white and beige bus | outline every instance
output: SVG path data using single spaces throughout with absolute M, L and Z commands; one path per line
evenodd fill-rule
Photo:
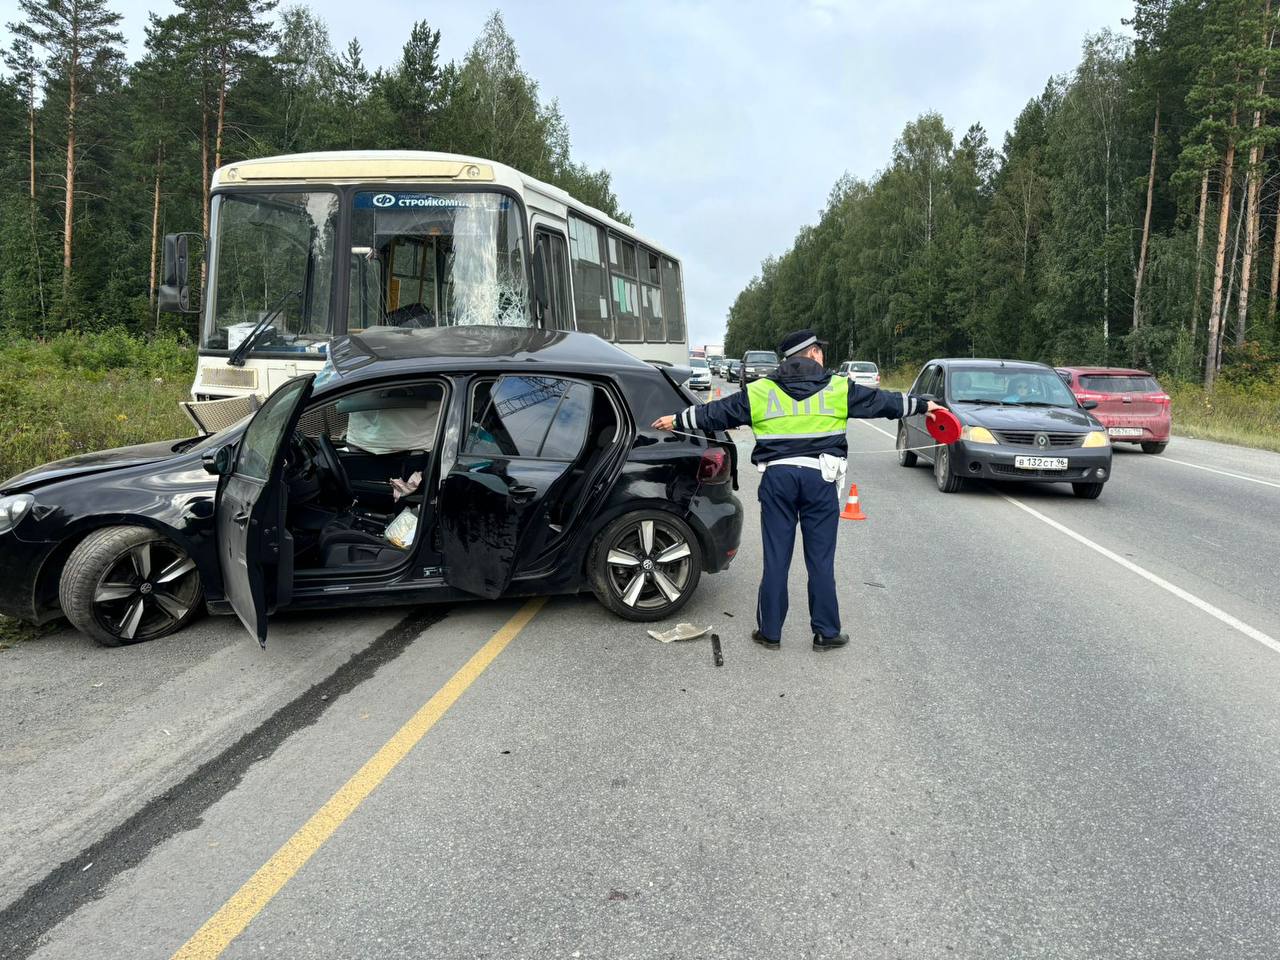
M 213 429 L 240 418 L 261 398 L 294 376 L 322 368 L 330 338 L 376 326 L 427 327 L 468 324 L 516 325 L 593 332 L 645 360 L 677 365 L 686 363 L 689 353 L 680 261 L 672 253 L 561 190 L 494 161 L 449 154 L 410 150 L 298 154 L 243 161 L 221 167 L 213 176 L 207 279 L 202 296 L 198 364 L 189 410 L 200 424 Z M 166 237 L 161 309 L 188 312 L 186 234 Z

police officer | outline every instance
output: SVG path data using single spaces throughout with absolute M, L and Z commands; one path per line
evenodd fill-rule
M 844 646 L 850 638 L 841 632 L 834 572 L 835 545 L 847 452 L 846 430 L 849 417 L 898 419 L 935 410 L 939 405 L 922 397 L 869 388 L 824 370 L 824 342 L 810 329 L 789 333 L 778 346 L 782 360 L 774 376 L 752 382 L 745 391 L 656 420 L 652 426 L 661 430 L 720 430 L 750 424 L 757 440 L 751 458 L 763 475 L 759 487 L 764 560 L 753 640 L 772 650 L 779 648 L 788 605 L 788 579 L 798 518 L 802 532 L 814 650 L 827 650 Z

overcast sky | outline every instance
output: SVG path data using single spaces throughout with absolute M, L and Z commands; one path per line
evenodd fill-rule
M 570 127 L 576 159 L 611 170 L 617 195 L 641 232 L 684 258 L 691 344 L 721 340 L 729 305 L 766 256 L 785 251 L 801 225 L 815 221 L 834 182 L 845 170 L 868 179 L 884 166 L 901 127 L 924 111 L 938 110 L 959 137 L 972 122 L 982 122 L 996 147 L 1026 101 L 1041 91 L 1050 75 L 1074 69 L 1085 34 L 1107 27 L 1120 31 L 1133 5 L 1119 0 L 817 0 L 699 4 L 650 0 L 642 3 L 508 2 L 499 6 L 528 72 L 540 82 L 544 98 L 558 97 Z M 358 36 L 371 66 L 394 63 L 414 19 L 424 18 L 441 31 L 445 58 L 462 59 L 494 4 L 313 0 L 309 6 L 327 22 L 336 47 Z M 124 16 L 131 59 L 140 56 L 147 10 L 171 10 L 153 0 L 108 0 Z

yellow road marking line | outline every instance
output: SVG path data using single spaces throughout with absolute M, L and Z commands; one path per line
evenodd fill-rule
M 531 621 L 546 601 L 544 597 L 529 601 L 428 700 L 278 851 L 173 955 L 175 960 L 216 959 L 423 737 L 515 637 Z

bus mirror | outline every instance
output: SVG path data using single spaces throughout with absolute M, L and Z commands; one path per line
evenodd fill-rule
M 534 299 L 540 319 L 545 315 L 549 307 L 548 286 L 549 288 L 546 257 L 546 245 L 540 241 L 535 246 L 533 268 Z
M 161 284 L 158 291 L 158 306 L 161 312 L 176 313 L 191 313 L 190 303 L 188 240 L 186 234 L 169 234 L 164 237 Z

